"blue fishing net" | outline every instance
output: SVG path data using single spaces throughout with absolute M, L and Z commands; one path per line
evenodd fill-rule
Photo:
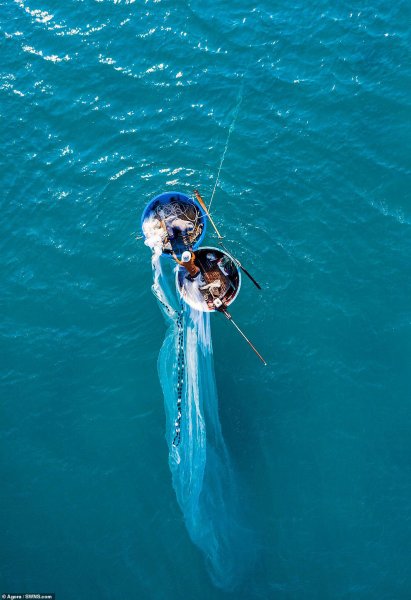
M 152 287 L 165 317 L 168 327 L 158 360 L 158 371 L 164 395 L 166 418 L 166 438 L 169 448 L 169 462 L 174 487 L 190 538 L 204 554 L 210 575 L 215 585 L 228 590 L 234 589 L 241 581 L 252 565 L 253 547 L 250 531 L 246 528 L 239 509 L 240 503 L 239 490 L 222 434 L 218 413 L 218 399 L 214 374 L 210 321 L 210 313 L 199 311 L 182 302 L 175 285 L 175 274 L 168 259 L 153 255 L 154 282 Z

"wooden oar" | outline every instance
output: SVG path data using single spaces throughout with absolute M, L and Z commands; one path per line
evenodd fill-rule
M 223 313 L 225 316 L 233 325 L 247 342 L 266 367 L 267 364 L 264 359 L 244 333 L 235 322 L 232 318 L 231 314 L 227 311 L 226 306 L 221 300 L 221 299 L 217 297 L 213 301 L 214 306 L 217 311 Z M 203 265 L 200 261 L 197 254 L 197 261 L 201 268 L 201 271 L 206 282 L 210 283 L 210 276 L 207 272 Z
M 267 363 L 252 343 L 238 326 L 232 318 L 231 314 L 223 307 L 219 309 L 233 325 L 246 341 L 265 366 L 267 366 Z
M 223 237 L 219 232 L 210 214 L 198 190 L 194 190 L 194 193 L 200 205 L 201 205 L 209 219 L 213 227 L 216 232 L 219 239 L 223 239 Z
M 198 190 L 193 190 L 199 203 L 205 212 L 209 219 L 220 241 L 219 242 L 222 247 L 228 252 L 221 240 L 223 239 L 216 226 Z M 255 279 L 251 275 L 245 267 L 241 263 L 237 258 L 233 256 L 234 260 L 243 272 L 247 275 L 257 288 L 261 290 L 261 287 Z

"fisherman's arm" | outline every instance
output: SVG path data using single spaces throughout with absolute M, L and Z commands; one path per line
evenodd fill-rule
M 172 255 L 173 257 L 176 262 L 180 265 L 184 264 L 181 262 L 183 261 L 180 261 L 174 251 L 173 250 Z

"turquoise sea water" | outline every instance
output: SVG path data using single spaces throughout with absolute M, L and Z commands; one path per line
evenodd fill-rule
M 410 3 L 298 3 L 145 2 L 1 0 L 1 218 L 1 510 L 0 593 L 54 591 L 58 600 L 213 598 L 304 600 L 406 600 L 411 597 L 410 359 L 411 345 L 410 59 Z M 213 586 L 201 554 L 189 539 L 171 482 L 166 442 L 164 406 L 156 365 L 166 326 L 151 291 L 150 252 L 137 238 L 142 208 L 155 194 L 174 189 L 190 194 L 197 186 L 209 200 L 230 128 L 231 134 L 213 203 L 213 214 L 231 249 L 265 287 L 260 294 L 246 280 L 231 312 L 270 363 L 264 369 L 225 321 L 213 317 L 214 358 L 223 434 L 242 487 L 242 499 L 254 537 L 259 559 L 240 588 L 232 595 Z M 216 243 L 209 228 L 207 241 Z

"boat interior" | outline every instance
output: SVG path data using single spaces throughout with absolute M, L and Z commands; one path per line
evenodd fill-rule
M 203 217 L 198 207 L 193 203 L 189 203 L 177 194 L 169 199 L 166 203 L 159 201 L 152 207 L 152 213 L 162 226 L 166 233 L 163 244 L 163 252 L 167 254 L 174 252 L 179 255 L 185 250 L 190 249 L 200 237 L 204 228 Z M 173 235 L 171 238 L 167 233 L 167 223 L 172 223 L 173 219 L 191 224 L 193 230 L 183 233 L 176 228 L 173 231 Z
M 228 306 L 235 298 L 238 292 L 240 280 L 238 269 L 232 259 L 223 251 L 213 248 L 201 248 L 195 251 L 195 263 L 200 269 L 202 276 L 202 280 L 198 282 L 198 289 L 209 311 L 211 311 Z M 188 273 L 182 268 L 179 273 L 180 290 L 182 289 L 184 280 Z M 184 285 L 186 294 L 190 294 L 188 288 Z

